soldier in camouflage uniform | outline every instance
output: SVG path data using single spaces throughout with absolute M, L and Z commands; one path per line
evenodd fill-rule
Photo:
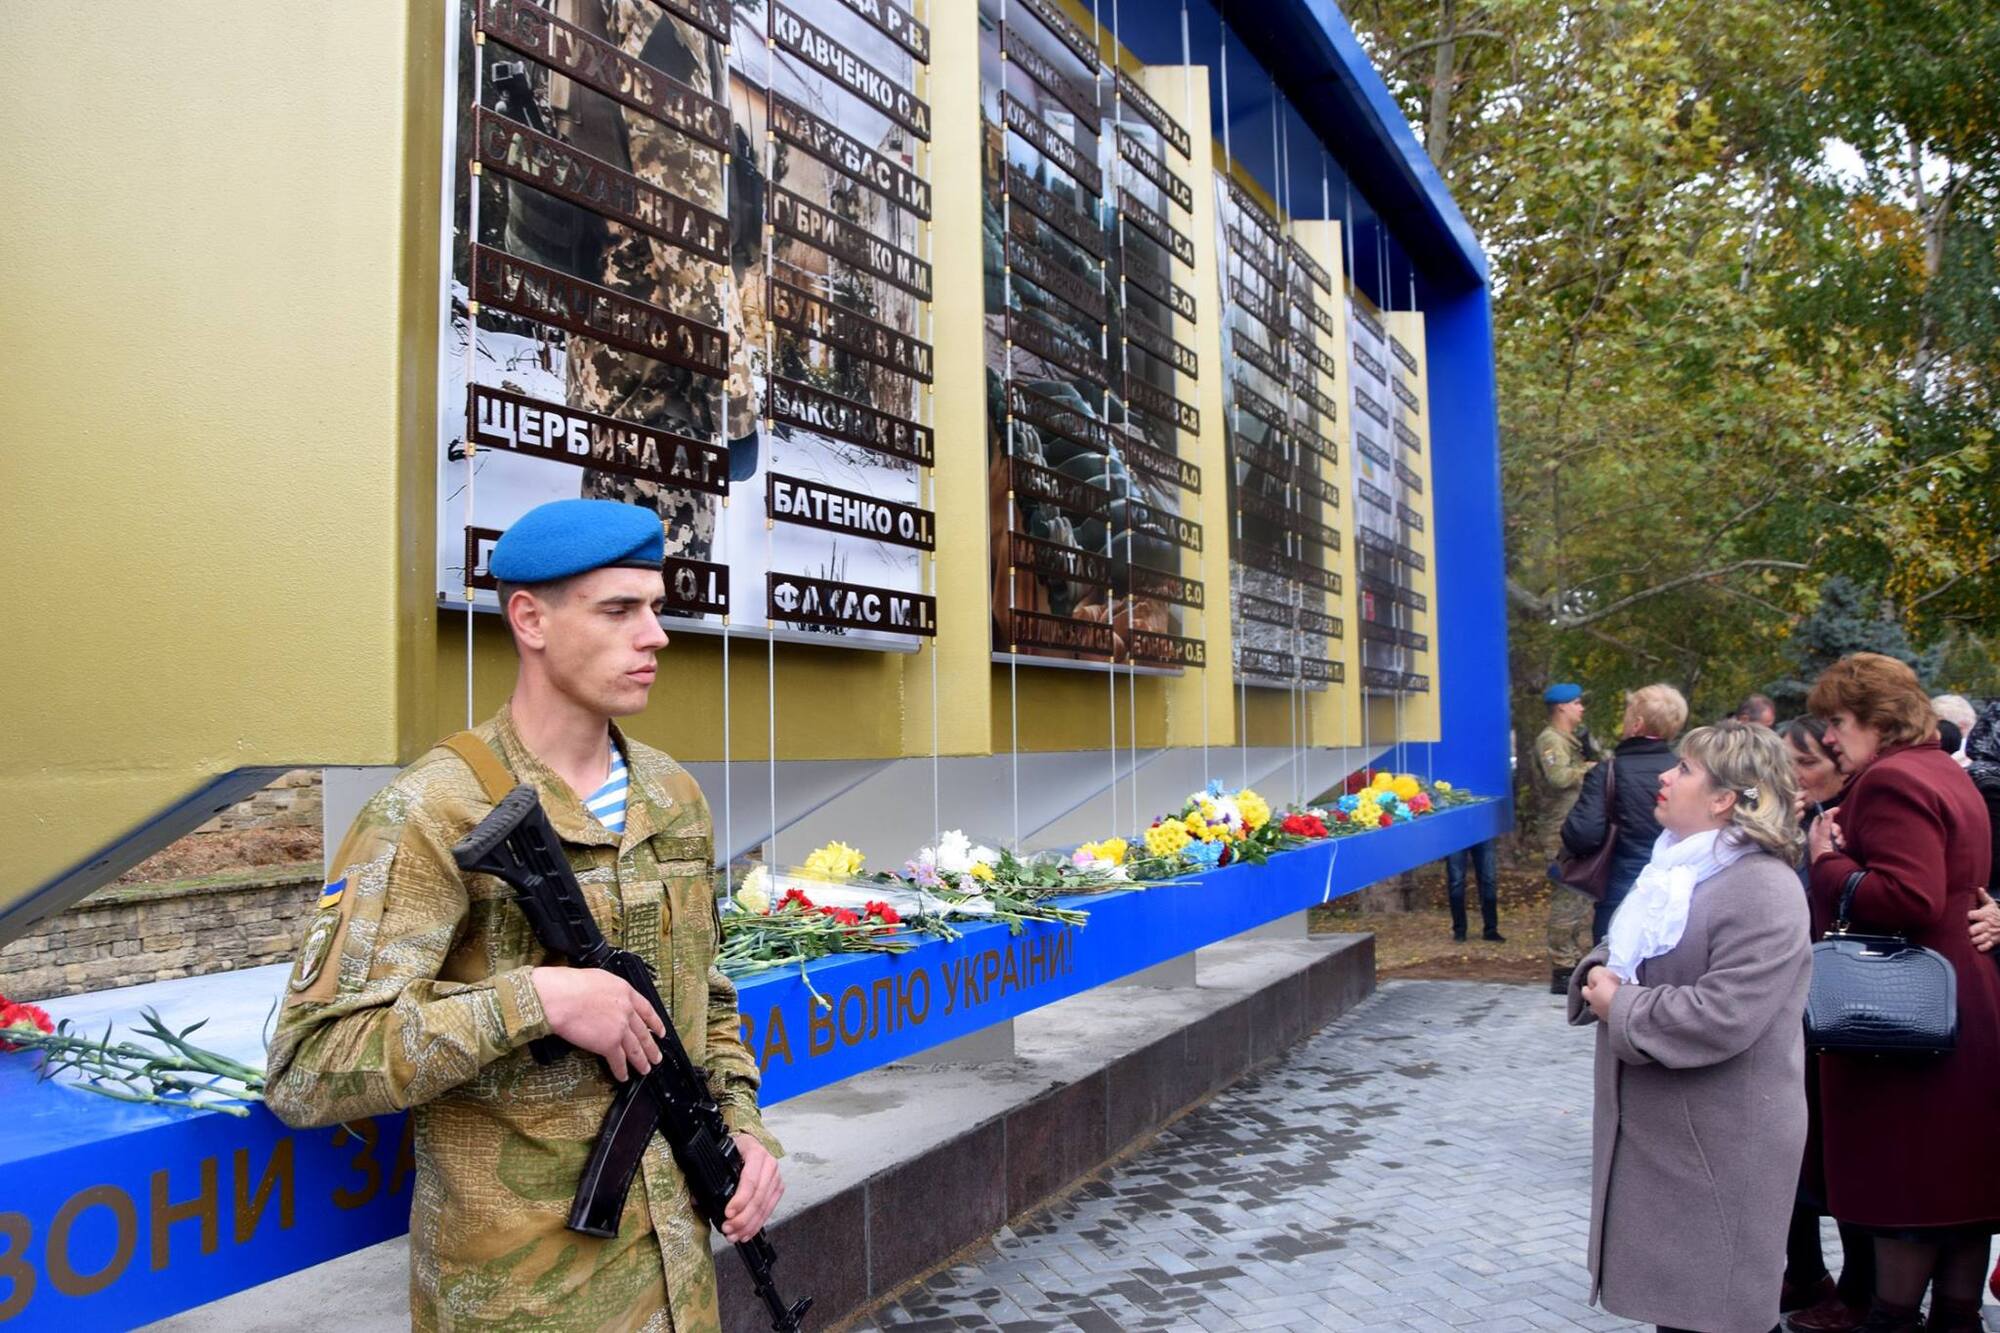
M 1584 712 L 1581 686 L 1571 683 L 1552 685 L 1543 695 L 1549 711 L 1549 725 L 1535 739 L 1533 772 L 1539 797 L 1539 813 L 1529 833 L 1529 847 L 1546 864 L 1561 852 L 1560 830 L 1579 793 L 1584 775 L 1592 765 L 1594 754 L 1581 724 Z M 1571 970 L 1593 946 L 1594 901 L 1579 891 L 1552 882 L 1547 933 L 1554 993 L 1566 994 Z
M 719 264 L 637 229 L 617 225 L 600 251 L 599 272 L 582 274 L 618 292 L 727 331 L 732 351 L 725 412 L 719 399 L 724 386 L 696 371 L 626 353 L 589 338 L 571 334 L 567 353 L 568 401 L 573 406 L 708 439 L 743 440 L 757 430 L 747 348 L 762 346 L 762 300 L 741 263 L 728 284 Z M 570 127 L 569 141 L 704 209 L 735 213 L 722 198 L 721 154 L 657 119 L 573 84 L 556 88 L 556 115 Z M 575 21 L 705 97 L 722 99 L 728 78 L 719 42 L 647 0 L 579 0 Z M 667 555 L 711 561 L 718 511 L 716 495 L 603 471 L 585 470 L 581 495 L 655 508 L 665 522 Z M 747 156 L 736 163 L 738 174 L 749 169 Z
M 613 1239 L 586 1238 L 563 1225 L 616 1084 L 605 1066 L 643 1070 L 656 1059 L 652 1010 L 617 976 L 588 969 L 542 966 L 547 956 L 501 880 L 459 872 L 449 849 L 492 809 L 493 797 L 458 752 L 436 746 L 367 803 L 333 860 L 328 887 L 309 925 L 271 1044 L 267 1098 L 273 1111 L 294 1127 L 326 1125 L 412 1109 L 416 1174 L 410 1231 L 412 1324 L 419 1328 L 514 1327 L 707 1331 L 721 1328 L 708 1232 L 663 1138 L 654 1135 Z M 719 934 L 711 887 L 712 833 L 709 810 L 694 780 L 668 756 L 624 736 L 604 717 L 583 745 L 616 745 L 630 774 L 621 834 L 587 811 L 578 790 L 522 739 L 549 735 L 548 688 L 530 688 L 531 652 L 526 646 L 514 701 L 476 730 L 512 779 L 535 788 L 607 938 L 652 965 L 689 1058 L 703 1068 L 744 1157 L 744 1183 L 730 1212 L 744 1239 L 762 1225 L 782 1188 L 757 1105 L 758 1067 L 740 1040 L 736 989 L 714 966 Z M 536 514 L 577 504 L 637 516 L 652 569 L 599 568 L 569 580 L 569 599 L 598 599 L 606 577 L 638 585 L 638 597 L 660 598 L 660 523 L 647 511 L 595 501 L 564 501 L 529 513 L 502 540 L 537 533 Z M 611 681 L 642 705 L 650 681 L 617 682 L 666 640 L 643 606 L 618 635 Z M 527 1044 L 553 1032 L 581 1048 L 541 1066 Z M 520 551 L 495 549 L 496 573 Z

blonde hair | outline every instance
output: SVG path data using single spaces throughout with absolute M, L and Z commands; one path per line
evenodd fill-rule
M 1669 741 L 1676 737 L 1687 720 L 1689 709 L 1685 698 L 1673 685 L 1657 682 L 1627 694 L 1625 716 L 1628 725 L 1635 718 L 1645 729 L 1647 733 Z
M 1681 758 L 1697 763 L 1707 772 L 1710 788 L 1718 792 L 1732 791 L 1736 796 L 1728 827 L 1754 844 L 1795 864 L 1804 849 L 1804 835 L 1793 809 L 1798 788 L 1794 767 L 1779 734 L 1765 727 L 1732 720 L 1695 729 L 1680 743 Z

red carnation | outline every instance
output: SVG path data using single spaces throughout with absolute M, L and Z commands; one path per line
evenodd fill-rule
M 52 1033 L 55 1026 L 45 1011 L 34 1005 L 9 1001 L 0 995 L 0 1032 L 16 1027 L 37 1030 L 43 1033 Z M 16 1044 L 0 1038 L 0 1052 L 11 1052 L 23 1049 Z
M 886 903 L 880 902 L 868 902 L 865 908 L 867 914 L 876 918 L 885 924 L 893 926 L 899 924 L 901 919 L 898 913 Z
M 1394 822 L 1393 816 L 1385 811 L 1379 818 L 1379 826 L 1385 828 L 1390 827 Z
M 815 906 L 803 891 L 795 887 L 787 890 L 778 905 L 779 910 L 795 902 L 804 910 L 814 910 Z
M 1336 811 L 1335 818 L 1338 823 L 1346 823 L 1350 822 L 1350 817 L 1347 811 Z

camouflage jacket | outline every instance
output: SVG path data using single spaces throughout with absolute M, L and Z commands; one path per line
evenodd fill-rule
M 1550 726 L 1543 729 L 1535 741 L 1535 773 L 1544 799 L 1536 821 L 1538 828 L 1558 829 L 1576 802 L 1584 776 L 1591 766 L 1581 737 Z
M 269 1053 L 268 1104 L 284 1122 L 303 1128 L 413 1108 L 416 1171 L 410 1235 L 412 1324 L 420 1328 L 720 1329 L 709 1233 L 662 1138 L 654 1137 L 614 1239 L 597 1240 L 564 1227 L 580 1174 L 615 1087 L 600 1059 L 574 1051 L 547 1067 L 536 1064 L 526 1044 L 550 1031 L 529 973 L 547 959 L 504 884 L 458 871 L 448 849 L 492 808 L 477 778 L 456 753 L 436 746 L 368 802 L 337 853 L 322 904 L 309 924 Z M 694 780 L 667 756 L 614 733 L 632 777 L 623 837 L 610 833 L 521 741 L 505 709 L 476 730 L 517 778 L 535 787 L 607 937 L 652 963 L 690 1059 L 708 1069 L 731 1130 L 750 1133 L 777 1153 L 758 1116 L 756 1063 L 740 1041 L 736 989 L 713 965 L 717 945 L 710 872 L 711 816 Z

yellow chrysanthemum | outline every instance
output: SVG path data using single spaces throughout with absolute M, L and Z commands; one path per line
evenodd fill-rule
M 1371 781 L 1370 788 L 1377 790 L 1389 790 L 1395 780 L 1394 776 L 1386 771 L 1377 771 Z
M 971 877 L 990 884 L 995 878 L 995 872 L 991 864 L 983 861 L 973 862 L 968 872 Z
M 1198 814 L 1187 816 L 1183 822 L 1185 830 L 1191 839 L 1207 842 L 1214 839 L 1214 832 L 1204 818 Z
M 859 850 L 837 841 L 829 843 L 810 854 L 803 866 L 803 873 L 823 880 L 840 880 L 852 878 L 859 873 L 865 861 L 865 855 Z
M 1447 781 L 1439 780 L 1434 785 L 1436 790 L 1443 793 L 1449 793 L 1454 790 L 1452 784 Z
M 1408 775 L 1396 777 L 1390 788 L 1398 797 L 1407 802 L 1419 794 L 1422 789 L 1421 783 L 1414 776 Z
M 1253 832 L 1268 822 L 1271 816 L 1271 808 L 1265 800 L 1252 790 L 1246 788 L 1237 794 L 1236 800 L 1246 830 Z
M 1144 837 L 1148 853 L 1156 857 L 1170 857 L 1179 853 L 1191 840 L 1185 826 L 1181 821 L 1167 820 L 1148 829 Z
M 1096 860 L 1103 861 L 1115 866 L 1125 864 L 1129 850 L 1129 844 L 1123 838 L 1113 837 L 1100 842 L 1083 844 L 1079 851 Z

